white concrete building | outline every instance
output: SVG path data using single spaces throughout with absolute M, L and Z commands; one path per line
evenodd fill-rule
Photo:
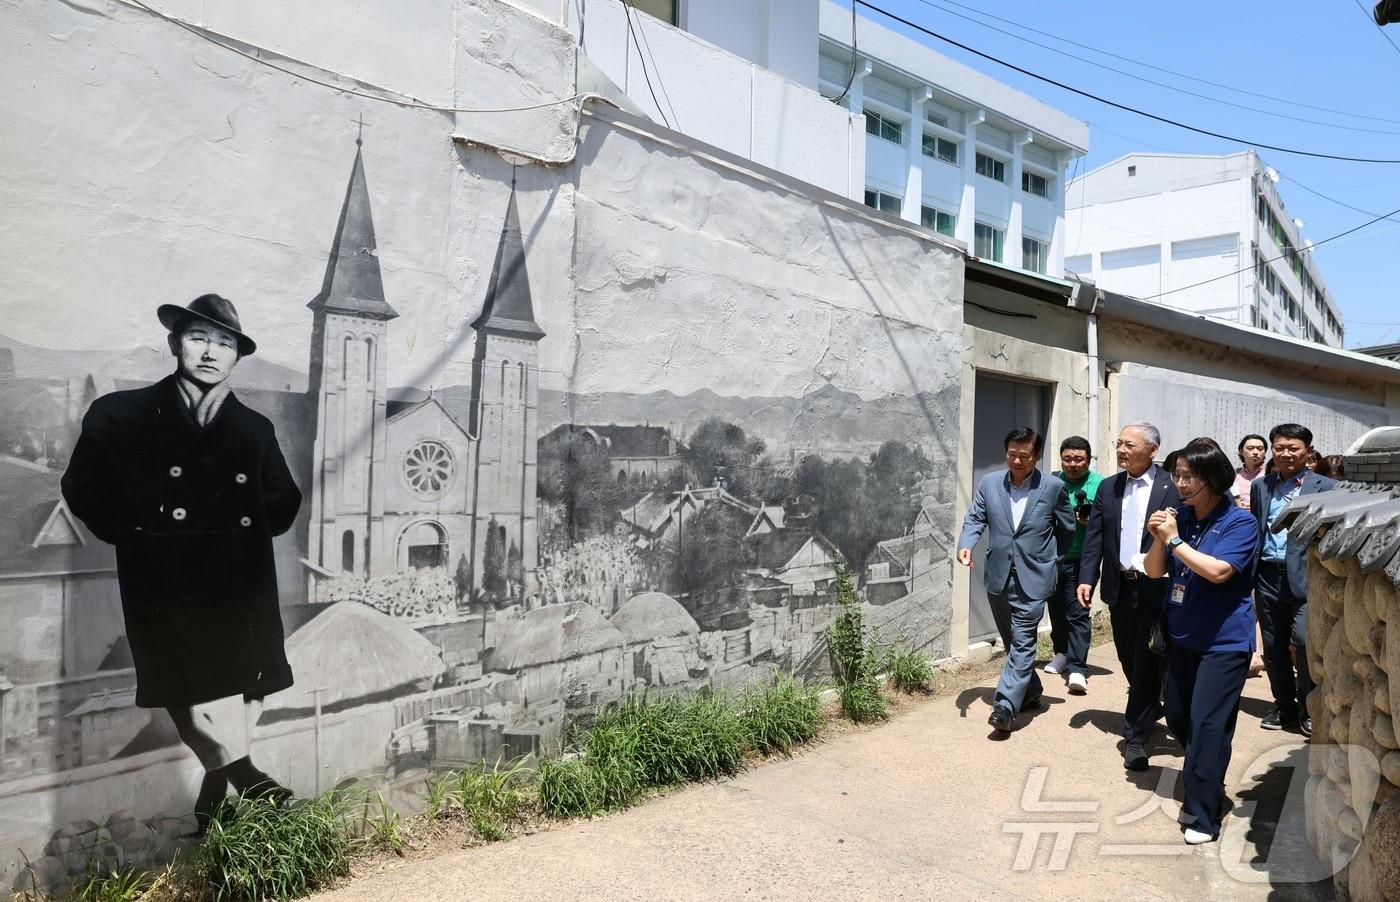
M 1310 252 L 1311 244 L 1300 236 L 1302 222 L 1290 216 L 1277 190 L 1276 175 L 1252 150 L 1226 155 L 1132 153 L 1073 180 L 1068 191 L 1066 270 L 1091 279 L 1101 288 L 1193 313 L 1216 317 L 1331 346 L 1343 346 L 1343 317 Z
M 1068 164 L 1088 150 L 1088 125 L 865 17 L 858 18 L 854 71 L 850 8 L 825 0 L 646 0 L 632 3 L 632 16 L 619 0 L 592 0 L 582 12 L 570 5 L 570 25 L 580 42 L 580 89 L 609 90 L 618 102 L 695 138 L 965 242 L 975 256 L 1057 277 L 1063 272 L 1065 175 Z
M 1063 273 L 1065 176 L 1070 162 L 1088 151 L 1088 125 L 914 40 L 862 17 L 856 21 L 855 64 L 852 68 L 852 20 L 849 8 L 821 0 L 819 86 L 824 95 L 841 100 L 850 111 L 865 115 L 865 202 L 965 242 L 976 257 L 1056 277 Z

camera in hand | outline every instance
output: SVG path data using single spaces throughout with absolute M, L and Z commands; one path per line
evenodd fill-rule
M 1081 490 L 1077 490 L 1073 493 L 1074 499 L 1074 512 L 1077 518 L 1086 518 L 1089 514 L 1092 507 L 1092 503 L 1087 497 L 1085 491 Z

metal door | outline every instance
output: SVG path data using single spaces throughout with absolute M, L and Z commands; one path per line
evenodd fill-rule
M 1005 470 L 1004 437 L 1016 426 L 1029 426 L 1043 436 L 1047 434 L 1050 405 L 1050 387 L 1046 384 L 1018 380 L 978 372 L 975 383 L 974 432 L 972 484 L 974 488 L 985 474 Z M 969 583 L 969 640 L 973 642 L 996 638 L 998 634 L 983 584 L 982 562 L 987 540 L 984 534 L 973 550 L 973 566 Z M 1054 459 L 1048 447 L 1042 458 L 1041 469 L 1050 472 L 1047 461 Z

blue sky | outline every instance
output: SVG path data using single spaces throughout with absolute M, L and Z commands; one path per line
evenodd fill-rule
M 1109 3 L 1092 0 L 1023 0 L 990 6 L 969 0 L 871 0 L 879 6 L 965 44 L 1057 80 L 1131 106 L 1207 129 L 1273 145 L 1350 156 L 1400 159 L 1400 51 L 1385 38 L 1400 44 L 1400 23 L 1382 33 L 1368 17 L 1374 0 L 1335 0 L 1280 0 L 1277 4 L 1184 0 L 1171 4 Z M 1098 103 L 983 60 L 861 7 L 860 14 L 902 32 L 1090 123 L 1091 151 L 1076 167 L 1080 174 L 1136 149 L 1219 154 L 1248 146 L 1203 136 Z M 1307 188 L 1378 216 L 1400 207 L 1400 164 L 1366 164 L 1315 159 L 1262 149 L 1260 157 L 1282 175 L 1278 188 L 1291 215 L 1304 221 L 1303 236 L 1317 242 L 1373 218 L 1310 193 Z M 1347 348 L 1400 340 L 1400 311 L 1396 286 L 1399 215 L 1314 250 L 1318 264 L 1345 317 Z M 1247 110 L 1165 88 L 1095 66 L 986 28 L 978 21 L 1091 61 L 1197 94 L 1256 109 Z M 1059 37 L 1115 54 L 1118 58 L 1066 44 Z M 1161 69 L 1228 87 L 1210 86 Z

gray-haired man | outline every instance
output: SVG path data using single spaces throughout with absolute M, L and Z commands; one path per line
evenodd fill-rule
M 1152 513 L 1179 504 L 1178 494 L 1168 475 L 1155 465 L 1154 458 L 1160 447 L 1160 433 L 1152 424 L 1138 423 L 1123 427 L 1115 446 L 1120 473 L 1101 482 L 1089 517 L 1081 559 L 1078 595 L 1081 604 L 1089 604 L 1096 581 L 1109 610 L 1115 648 L 1130 689 L 1124 724 L 1124 764 L 1130 770 L 1144 770 L 1149 765 L 1144 746 L 1154 724 L 1161 714 L 1162 658 L 1147 649 L 1150 630 L 1160 617 L 1168 579 L 1149 579 L 1144 573 L 1144 557 L 1153 540 L 1145 524 Z

